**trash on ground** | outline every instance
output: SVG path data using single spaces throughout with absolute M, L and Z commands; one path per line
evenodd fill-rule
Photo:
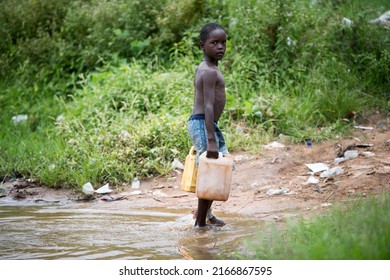
M 345 17 L 342 19 L 342 23 L 344 26 L 348 26 L 348 27 L 352 25 L 353 24 L 352 20 L 349 19 Z
M 137 177 L 135 177 L 132 183 L 132 188 L 134 189 L 138 189 L 140 186 L 140 182 Z
M 344 157 L 344 158 L 349 159 L 355 158 L 358 157 L 359 154 L 357 150 L 347 150 L 346 152 L 345 150 Z
M 109 188 L 109 184 L 108 183 L 106 184 L 95 191 L 96 193 L 100 194 L 104 194 L 112 192 L 113 191 Z
M 314 176 L 310 176 L 308 179 L 307 183 L 310 184 L 315 185 L 319 183 L 319 179 L 315 178 Z
M 93 195 L 95 191 L 91 183 L 89 182 L 85 184 L 84 184 L 82 188 L 82 191 L 87 195 Z
M 279 189 L 270 189 L 265 193 L 270 196 L 275 195 L 286 194 L 290 192 L 291 191 L 287 188 L 283 188 Z
M 101 200 L 108 202 L 116 201 L 125 199 L 126 198 L 125 196 L 113 197 L 109 195 L 105 195 L 101 197 Z
M 322 203 L 321 206 L 324 207 L 328 207 L 332 205 L 332 203 Z
M 339 157 L 335 159 L 335 163 L 338 164 L 349 159 L 355 158 L 358 157 L 359 153 L 357 150 L 346 150 L 343 157 Z
M 175 157 L 172 163 L 172 168 L 175 169 L 179 169 L 184 170 L 184 165 L 176 158 Z
M 105 195 L 101 197 L 101 200 L 106 201 L 112 201 L 114 198 L 108 195 Z
M 374 24 L 382 25 L 383 26 L 390 25 L 390 11 L 388 11 L 384 13 L 377 18 L 370 21 L 369 22 L 369 23 Z
M 113 191 L 109 188 L 109 184 L 105 184 L 105 185 L 96 190 L 95 190 L 90 182 L 87 183 L 82 186 L 82 191 L 87 195 L 93 195 L 94 193 L 103 194 L 112 192 Z
M 266 149 L 274 149 L 283 148 L 287 147 L 285 145 L 280 143 L 276 141 L 274 141 L 268 144 L 263 146 Z
M 345 171 L 341 168 L 339 167 L 335 167 L 333 168 L 332 168 L 322 172 L 320 175 L 320 177 L 324 178 L 325 177 L 334 177 L 338 175 L 343 173 Z
M 354 128 L 359 129 L 366 130 L 370 130 L 375 129 L 373 127 L 361 126 L 354 126 Z
M 322 163 L 313 163 L 311 164 L 305 164 L 313 173 L 322 172 L 320 171 L 328 170 L 329 168 L 326 164 Z
M 367 151 L 360 153 L 365 157 L 371 157 L 375 156 L 375 153 Z
M 28 115 L 24 114 L 20 114 L 22 115 L 17 115 L 12 117 L 12 121 L 14 124 L 19 123 L 23 121 L 27 121 L 28 119 Z

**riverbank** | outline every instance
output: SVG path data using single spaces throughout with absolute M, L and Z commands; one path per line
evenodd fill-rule
M 265 220 L 281 221 L 290 216 L 322 213 L 334 204 L 347 202 L 358 198 L 375 196 L 390 190 L 390 164 L 389 119 L 378 114 L 365 123 L 357 125 L 352 135 L 343 139 L 314 143 L 310 146 L 304 144 L 291 144 L 279 139 L 259 148 L 258 154 L 233 153 L 237 170 L 233 175 L 232 187 L 229 199 L 225 202 L 214 202 L 213 209 L 216 214 L 241 214 Z M 185 192 L 180 189 L 182 173 L 182 169 L 175 169 L 167 176 L 141 180 L 139 188 L 132 188 L 131 183 L 118 186 L 110 186 L 114 192 L 87 197 L 83 193 L 72 190 L 46 188 L 30 180 L 2 178 L 0 200 L 4 203 L 30 204 L 37 203 L 89 203 L 96 207 L 108 203 L 115 204 L 115 208 L 132 208 L 136 209 L 153 207 L 186 208 L 189 213 L 197 208 L 197 196 L 193 193 Z M 322 170 L 310 175 L 312 163 L 320 163 L 332 170 L 340 171 L 343 173 L 328 177 L 323 177 Z M 345 151 L 351 151 L 357 156 L 345 160 Z

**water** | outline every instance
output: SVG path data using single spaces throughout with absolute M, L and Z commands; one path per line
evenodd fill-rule
M 246 252 L 246 247 L 243 241 L 248 237 L 257 233 L 262 222 L 241 216 L 217 214 L 228 224 L 223 227 L 212 227 L 208 229 L 193 228 L 194 221 L 188 209 L 147 208 L 136 210 L 115 203 L 99 204 L 99 208 L 92 203 L 47 204 L 41 203 L 21 204 L 4 203 L 0 202 L 0 259 L 42 259 L 47 260 L 52 259 L 71 260 L 86 259 L 98 260 L 121 259 L 137 259 L 160 260 L 193 258 L 191 259 L 233 259 L 238 258 L 236 254 Z

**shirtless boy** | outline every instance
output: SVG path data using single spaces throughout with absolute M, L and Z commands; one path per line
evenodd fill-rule
M 217 124 L 225 107 L 226 99 L 224 78 L 218 67 L 218 61 L 224 57 L 226 50 L 226 44 L 227 36 L 225 30 L 220 25 L 213 23 L 208 23 L 200 30 L 200 47 L 204 54 L 202 61 L 196 70 L 194 82 L 195 92 L 193 110 L 188 122 L 188 128 L 189 134 L 197 152 L 197 164 L 199 155 L 206 151 L 207 158 L 218 158 L 218 152 L 221 152 L 224 157 L 228 152 L 223 135 Z M 198 198 L 198 208 L 195 214 L 196 219 L 195 226 L 202 227 L 206 226 L 206 219 L 212 224 L 222 226 L 225 224 L 222 220 L 216 218 L 211 212 L 211 205 L 213 201 Z

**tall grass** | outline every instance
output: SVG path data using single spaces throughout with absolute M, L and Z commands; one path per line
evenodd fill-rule
M 276 259 L 321 260 L 386 260 L 390 259 L 390 216 L 386 214 L 390 212 L 390 194 L 384 193 L 376 197 L 363 199 L 356 201 L 350 205 L 340 205 L 336 207 L 327 215 L 315 217 L 313 220 L 290 223 L 283 229 L 278 230 L 274 229 L 266 234 L 262 233 L 258 234 L 255 240 L 249 240 L 252 255 L 243 258 L 258 259 Z
M 199 28 L 207 21 L 219 21 L 226 29 L 229 37 L 227 54 L 220 64 L 226 82 L 227 104 L 220 123 L 225 133 L 231 151 L 243 150 L 258 152 L 260 144 L 282 134 L 297 142 L 307 138 L 318 141 L 339 136 L 348 131 L 350 125 L 340 120 L 351 111 L 389 110 L 389 29 L 367 24 L 368 20 L 390 7 L 383 1 L 362 1 L 359 6 L 353 1 L 301 1 L 249 0 L 209 1 L 189 0 L 177 2 L 172 0 L 143 2 L 118 0 L 60 1 L 54 7 L 50 0 L 24 1 L 7 0 L 0 3 L 0 105 L 2 110 L 0 136 L 0 176 L 22 176 L 36 179 L 48 185 L 67 185 L 79 187 L 88 180 L 94 183 L 119 183 L 132 180 L 136 176 L 142 177 L 169 173 L 174 156 L 183 160 L 191 144 L 186 131 L 186 121 L 191 112 L 193 93 L 193 75 L 202 55 L 198 47 Z M 10 120 L 16 114 L 29 114 L 28 123 L 14 125 Z M 349 27 L 342 24 L 342 16 L 349 16 L 356 24 Z M 35 17 L 26 17 L 32 8 Z

